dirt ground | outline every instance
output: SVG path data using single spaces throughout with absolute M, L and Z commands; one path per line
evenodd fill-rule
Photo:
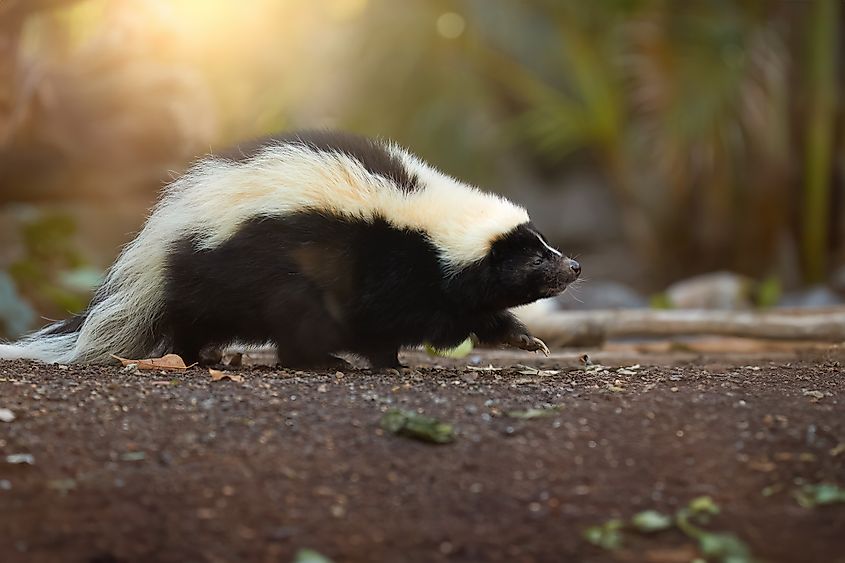
M 789 354 L 660 357 L 661 366 L 626 368 L 634 359 L 622 353 L 594 355 L 607 369 L 581 369 L 571 354 L 544 359 L 528 354 L 483 353 L 470 359 L 479 368 L 492 364 L 505 369 L 468 369 L 466 362 L 440 362 L 415 353 L 402 358 L 413 368 L 383 372 L 358 370 L 306 373 L 256 367 L 235 370 L 245 381 L 212 381 L 207 371 L 195 367 L 183 373 L 125 373 L 118 367 L 48 366 L 24 362 L 0 362 L 0 408 L 11 409 L 15 419 L 0 423 L 0 562 L 226 561 L 291 561 L 300 548 L 311 548 L 338 562 L 470 561 L 539 562 L 575 561 L 684 562 L 698 558 L 696 543 L 675 529 L 651 535 L 628 534 L 620 549 L 608 552 L 585 541 L 583 530 L 612 518 L 626 518 L 650 508 L 671 514 L 697 496 L 709 495 L 722 509 L 707 529 L 731 532 L 748 544 L 756 560 L 778 562 L 845 562 L 845 503 L 805 508 L 792 495 L 803 483 L 845 483 L 845 376 L 836 351 L 805 350 Z M 378 426 L 384 412 L 393 407 L 412 409 L 454 424 L 458 435 L 452 444 L 433 445 L 390 434 Z M 535 419 L 513 418 L 513 410 L 552 409 Z M 515 364 L 544 367 L 540 372 Z

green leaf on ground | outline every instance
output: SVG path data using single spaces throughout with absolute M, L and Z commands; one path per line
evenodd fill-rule
M 727 532 L 710 532 L 695 525 L 689 520 L 694 519 L 703 522 L 707 522 L 711 516 L 720 514 L 720 507 L 708 496 L 694 498 L 685 508 L 678 511 L 675 518 L 675 525 L 685 534 L 691 538 L 697 540 L 702 555 L 709 560 L 725 563 L 753 563 L 753 558 L 747 545 L 735 535 Z
M 295 554 L 293 563 L 333 563 L 333 561 L 314 550 L 308 549 L 301 549 Z
M 422 441 L 441 444 L 453 442 L 455 438 L 453 425 L 411 411 L 396 409 L 391 409 L 385 413 L 381 419 L 380 424 L 383 429 L 395 434 Z
M 457 359 L 463 358 L 469 355 L 473 349 L 473 343 L 470 337 L 468 338 L 454 348 L 446 349 L 438 349 L 426 343 L 424 347 L 427 353 L 432 356 L 438 356 Z
M 798 503 L 805 508 L 810 508 L 838 503 L 845 503 L 845 489 L 833 483 L 819 483 L 817 484 L 807 484 L 794 492 L 793 495 Z
M 709 560 L 715 560 L 724 563 L 753 563 L 753 559 L 747 545 L 735 535 L 728 533 L 718 533 L 702 532 L 698 535 L 699 549 L 703 556 Z
M 687 509 L 692 516 L 704 517 L 700 519 L 706 521 L 710 515 L 717 515 L 721 512 L 719 506 L 708 496 L 701 496 L 693 499 L 688 505 Z
M 725 532 L 710 532 L 695 525 L 692 520 L 705 521 L 720 512 L 720 508 L 710 497 L 702 496 L 694 499 L 685 507 L 677 511 L 674 517 L 662 513 L 655 510 L 647 510 L 634 515 L 628 524 L 618 519 L 612 519 L 600 525 L 589 528 L 583 534 L 585 539 L 594 545 L 610 550 L 621 548 L 625 531 L 647 534 L 663 531 L 675 527 L 689 537 L 697 541 L 700 554 L 709 561 L 717 561 L 721 563 L 753 563 L 753 558 L 747 545 L 734 534 Z
M 598 526 L 593 526 L 584 531 L 583 535 L 585 539 L 594 545 L 609 550 L 615 550 L 622 546 L 622 529 L 624 525 L 623 521 L 618 519 L 611 519 Z
M 634 515 L 631 520 L 631 524 L 638 532 L 649 533 L 665 530 L 673 526 L 674 522 L 672 517 L 653 510 L 647 510 Z

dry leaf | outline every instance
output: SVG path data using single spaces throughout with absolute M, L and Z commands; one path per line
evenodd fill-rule
M 209 372 L 213 381 L 219 381 L 224 379 L 228 379 L 232 381 L 240 383 L 244 381 L 243 376 L 235 374 L 230 374 L 222 371 L 209 368 Z
M 175 354 L 168 354 L 160 358 L 140 359 L 141 360 L 121 358 L 115 355 L 110 355 L 121 362 L 123 366 L 134 365 L 140 370 L 159 370 L 163 369 L 178 370 L 184 370 L 197 364 L 186 366 L 182 358 Z
M 493 367 L 492 364 L 485 367 L 467 366 L 467 369 L 475 371 L 500 371 L 504 368 L 497 367 Z

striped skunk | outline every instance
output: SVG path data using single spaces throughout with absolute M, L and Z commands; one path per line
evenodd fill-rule
M 234 342 L 276 344 L 280 364 L 299 367 L 328 367 L 341 362 L 333 354 L 348 352 L 368 360 L 373 367 L 399 366 L 398 349 L 428 343 L 437 348 L 452 348 L 473 333 L 480 343 L 501 344 L 548 353 L 546 346 L 532 335 L 507 309 L 560 293 L 580 275 L 580 265 L 552 247 L 531 223 L 525 210 L 501 197 L 485 193 L 441 173 L 395 144 L 341 133 L 317 131 L 270 139 L 226 157 L 208 156 L 168 186 L 140 233 L 122 251 L 84 313 L 48 326 L 16 343 L 0 345 L 0 358 L 25 358 L 57 363 L 108 362 L 111 354 L 138 359 L 173 351 L 190 363 L 199 360 L 202 351 Z

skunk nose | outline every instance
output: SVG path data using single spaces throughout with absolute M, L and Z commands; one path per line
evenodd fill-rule
M 576 278 L 580 275 L 581 271 L 581 267 L 579 263 L 575 260 L 569 259 L 569 267 L 571 271 L 572 271 Z

